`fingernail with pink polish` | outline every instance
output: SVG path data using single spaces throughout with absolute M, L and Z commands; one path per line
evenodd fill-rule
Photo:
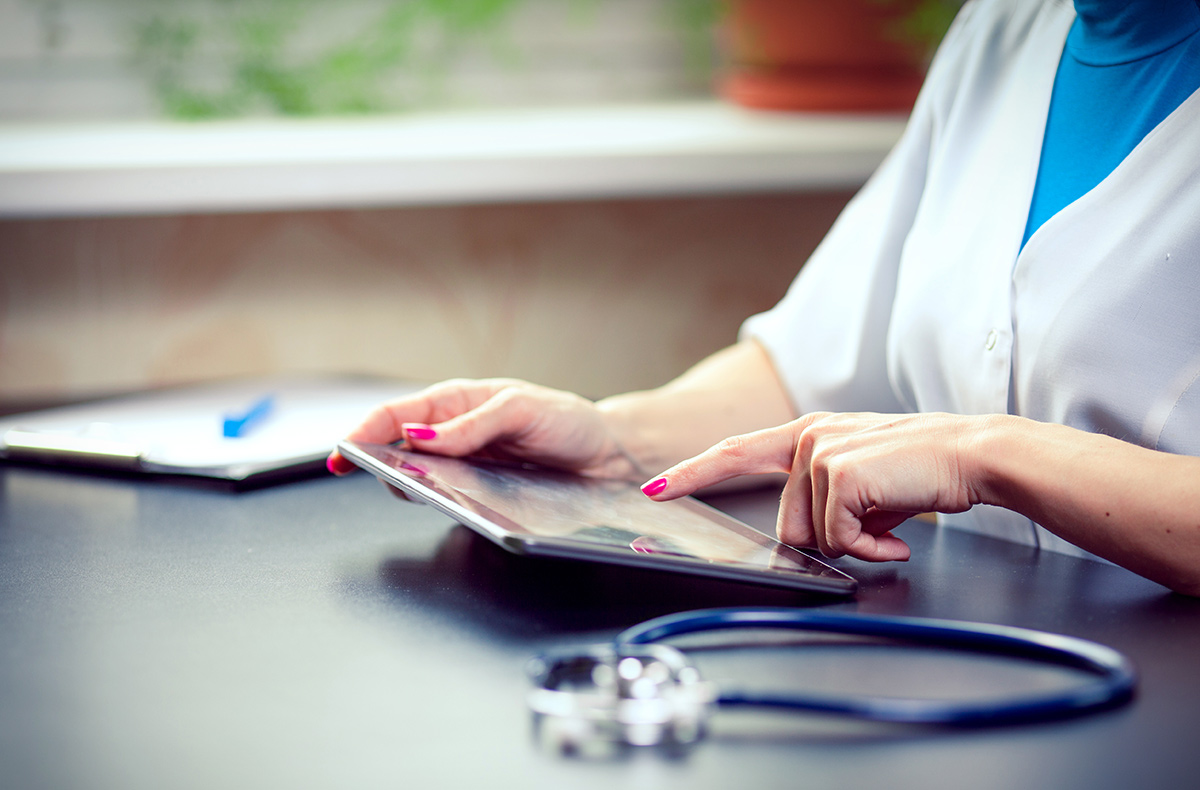
M 665 477 L 660 477 L 645 484 L 641 489 L 646 496 L 651 497 L 661 493 L 667 488 L 668 482 Z
M 357 467 L 338 453 L 334 452 L 326 459 L 326 468 L 332 474 L 340 476 L 349 473 Z
M 436 431 L 428 425 L 417 423 L 403 423 L 402 428 L 407 438 L 421 440 L 430 440 L 437 437 Z

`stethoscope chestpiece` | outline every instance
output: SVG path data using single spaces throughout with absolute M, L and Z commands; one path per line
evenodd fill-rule
M 718 697 L 715 685 L 705 681 L 681 652 L 664 644 L 622 645 L 600 645 L 559 653 L 543 654 L 530 661 L 527 670 L 534 686 L 528 697 L 536 739 L 543 748 L 566 755 L 604 757 L 634 746 L 658 747 L 668 751 L 685 749 L 703 738 L 708 717 Z

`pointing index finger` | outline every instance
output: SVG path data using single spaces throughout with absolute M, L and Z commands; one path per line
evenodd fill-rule
M 794 422 L 786 425 L 728 438 L 698 455 L 676 465 L 643 486 L 643 493 L 658 501 L 665 501 L 685 496 L 703 488 L 741 476 L 790 472 L 795 451 L 796 436 L 801 429 Z

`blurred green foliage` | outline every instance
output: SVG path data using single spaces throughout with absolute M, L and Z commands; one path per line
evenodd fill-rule
M 264 113 L 296 116 L 380 112 L 428 99 L 428 95 L 399 98 L 385 91 L 385 80 L 402 69 L 418 76 L 427 94 L 435 93 L 446 69 L 461 49 L 489 35 L 522 0 L 381 0 L 375 3 L 333 4 L 312 0 L 124 0 L 141 5 L 133 26 L 133 58 L 149 78 L 167 116 L 183 119 L 202 119 Z M 318 46 L 296 46 L 305 35 L 321 39 Z M 353 12 L 339 16 L 339 9 Z
M 931 55 L 946 34 L 955 16 L 962 6 L 965 0 L 922 0 L 915 5 L 914 9 L 903 18 L 895 32 L 899 37 L 910 42 L 919 49 Z M 900 0 L 876 0 L 885 3 L 895 3 Z

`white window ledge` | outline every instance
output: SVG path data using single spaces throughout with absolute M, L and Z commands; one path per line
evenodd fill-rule
M 904 118 L 757 113 L 714 101 L 678 104 L 425 114 L 369 119 L 267 120 L 197 123 L 0 125 L 0 217 L 27 217 L 222 212 L 737 193 L 858 188 L 878 165 L 904 129 Z

